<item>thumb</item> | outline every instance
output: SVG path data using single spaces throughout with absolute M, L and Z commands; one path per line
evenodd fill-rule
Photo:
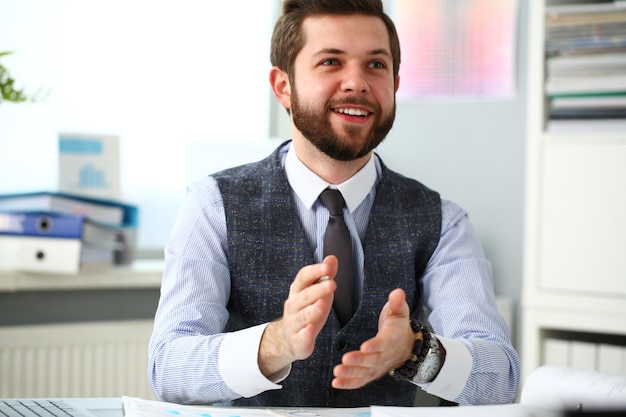
M 398 288 L 394 290 L 389 294 L 387 302 L 383 308 L 380 314 L 379 321 L 379 328 L 388 318 L 399 318 L 406 317 L 408 321 L 410 313 L 408 305 L 406 302 L 406 298 L 404 290 Z
M 406 297 L 405 292 L 399 288 L 394 290 L 389 294 L 388 299 L 388 306 L 390 311 L 390 315 L 399 316 L 409 316 L 409 310 L 408 305 L 406 302 Z

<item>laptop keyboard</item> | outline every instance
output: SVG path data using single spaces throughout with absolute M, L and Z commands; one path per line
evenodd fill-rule
M 82 415 L 72 407 L 68 405 L 61 400 L 0 400 L 0 417 L 77 417 Z

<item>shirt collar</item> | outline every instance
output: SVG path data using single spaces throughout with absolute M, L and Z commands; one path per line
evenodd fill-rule
M 285 159 L 285 171 L 290 185 L 308 209 L 311 209 L 313 205 L 323 190 L 329 187 L 336 188 L 340 190 L 345 201 L 348 211 L 352 212 L 357 208 L 370 192 L 376 181 L 377 177 L 375 162 L 372 156 L 364 167 L 346 181 L 336 186 L 332 186 L 325 181 L 303 164 L 297 156 L 293 146 L 290 146 Z

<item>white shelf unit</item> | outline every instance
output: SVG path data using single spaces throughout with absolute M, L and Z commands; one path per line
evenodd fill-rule
M 580 3 L 580 1 L 532 1 L 529 12 L 528 99 L 525 227 L 521 352 L 523 379 L 535 368 L 546 363 L 545 342 L 552 338 L 572 342 L 583 341 L 595 347 L 611 344 L 623 348 L 623 361 L 626 361 L 626 124 L 617 123 L 617 129 L 606 131 L 595 130 L 593 123 L 579 123 L 580 128 L 558 133 L 547 133 L 547 101 L 544 92 L 545 68 L 544 43 L 546 5 Z M 593 357 L 590 363 L 598 363 L 598 357 Z

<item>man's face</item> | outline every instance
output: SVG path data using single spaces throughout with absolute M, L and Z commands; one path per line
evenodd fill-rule
M 306 43 L 296 58 L 291 89 L 291 114 L 295 125 L 302 135 L 320 150 L 334 159 L 347 161 L 359 158 L 366 155 L 380 144 L 392 127 L 395 116 L 395 95 L 397 83 L 393 75 L 393 66 L 388 34 L 385 25 L 379 18 L 361 15 L 333 16 L 308 17 L 303 24 Z

